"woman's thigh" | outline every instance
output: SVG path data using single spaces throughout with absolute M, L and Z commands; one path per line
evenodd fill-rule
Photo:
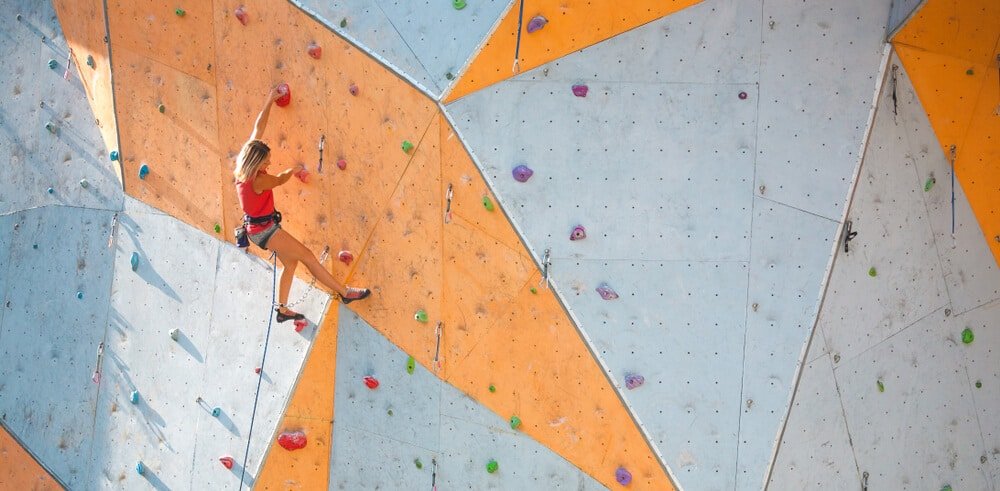
M 274 251 L 283 262 L 290 261 L 305 261 L 311 253 L 303 244 L 290 234 L 283 229 L 279 228 L 271 238 L 268 244 L 268 248 Z

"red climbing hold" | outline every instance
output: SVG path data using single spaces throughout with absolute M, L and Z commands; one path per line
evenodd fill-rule
M 296 332 L 301 332 L 308 326 L 308 322 L 304 319 L 299 319 L 294 321 L 294 328 Z
M 282 95 L 274 102 L 280 107 L 284 107 L 288 105 L 291 101 L 291 93 L 290 88 L 287 83 L 283 83 L 277 86 L 277 92 Z
M 309 45 L 307 51 L 310 56 L 315 59 L 320 59 L 322 55 L 322 49 L 319 45 L 314 42 Z
M 349 266 L 354 259 L 353 255 L 350 251 L 344 250 L 338 253 L 338 260 Z
M 232 469 L 235 463 L 234 459 L 232 457 L 228 456 L 224 456 L 219 458 L 219 460 L 222 464 L 222 465 L 228 469 Z
M 300 181 L 304 183 L 308 183 L 309 175 L 310 175 L 309 171 L 303 168 L 303 169 L 295 173 L 295 175 Z
M 586 97 L 589 90 L 588 86 L 580 84 L 572 86 L 572 91 L 575 96 L 580 97 Z
M 254 371 L 255 371 L 256 374 L 260 374 L 261 372 L 261 367 L 256 367 Z
M 352 96 L 357 96 L 359 93 L 359 88 L 353 82 L 349 87 L 349 91 Z
M 235 9 L 234 14 L 236 18 L 240 21 L 243 26 L 247 25 L 249 19 L 246 10 L 245 6 L 241 5 Z
M 373 390 L 377 388 L 379 384 L 378 380 L 371 376 L 364 376 L 363 380 L 365 384 L 368 388 Z
M 278 442 L 284 449 L 291 451 L 297 450 L 305 447 L 307 440 L 306 435 L 300 431 L 294 432 L 284 432 L 279 435 Z
M 336 163 L 337 167 L 341 170 L 345 170 L 347 166 L 347 163 L 345 159 L 339 159 Z

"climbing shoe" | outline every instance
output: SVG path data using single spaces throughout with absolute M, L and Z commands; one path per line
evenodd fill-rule
M 277 322 L 282 323 L 289 320 L 302 320 L 306 318 L 303 314 L 293 312 L 290 314 L 286 314 L 282 313 L 280 307 L 275 309 L 276 313 L 277 311 L 276 318 Z
M 367 298 L 371 293 L 369 289 L 363 288 L 365 289 L 360 288 L 346 287 L 346 294 L 341 296 L 342 303 L 347 304 L 357 300 L 361 300 Z

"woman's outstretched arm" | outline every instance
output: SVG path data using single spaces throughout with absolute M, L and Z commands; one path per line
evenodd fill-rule
M 263 174 L 257 176 L 254 180 L 252 185 L 255 192 L 259 194 L 264 191 L 277 187 L 285 183 L 296 173 L 304 169 L 303 164 L 296 164 L 293 168 L 287 169 L 275 175 Z
M 253 132 L 250 139 L 255 140 L 261 139 L 267 124 L 270 109 L 274 101 L 281 97 L 281 94 L 278 92 L 277 87 L 273 87 L 268 94 L 265 104 L 263 108 L 256 119 Z

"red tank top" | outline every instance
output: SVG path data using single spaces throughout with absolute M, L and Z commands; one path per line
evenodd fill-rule
M 275 210 L 272 190 L 267 190 L 259 194 L 254 191 L 252 183 L 254 179 L 250 179 L 244 182 L 237 182 L 236 185 L 238 197 L 241 207 L 245 214 L 254 217 L 258 217 L 267 216 L 273 214 Z M 271 222 L 260 224 L 248 224 L 247 229 L 248 233 L 257 233 L 269 227 Z M 258 175 L 263 174 L 267 174 L 263 171 L 259 171 Z

